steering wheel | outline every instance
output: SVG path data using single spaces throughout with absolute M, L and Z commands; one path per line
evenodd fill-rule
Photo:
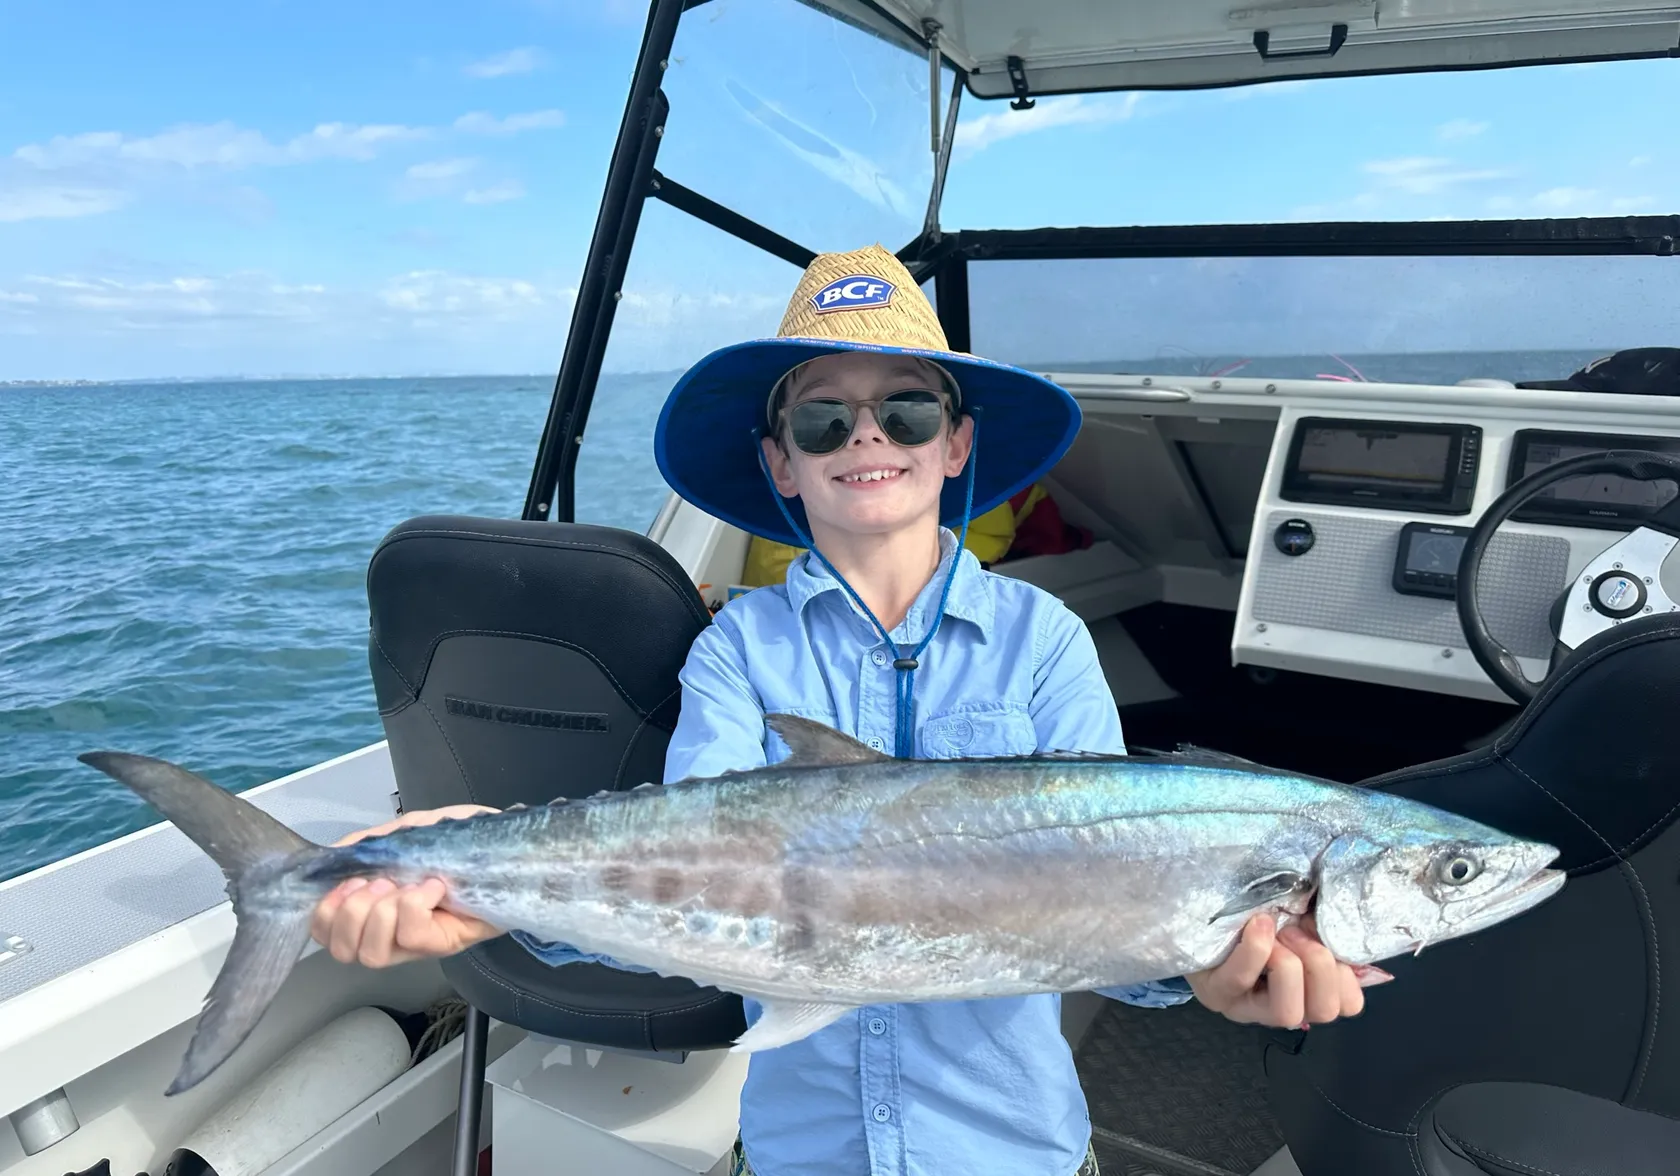
M 1551 614 L 1551 627 L 1556 638 L 1547 672 L 1548 678 L 1566 656 L 1592 636 L 1633 617 L 1651 613 L 1680 610 L 1662 586 L 1662 565 L 1680 544 L 1680 499 L 1678 495 L 1632 532 L 1594 557 L 1568 587 Z M 1471 653 L 1495 684 L 1520 705 L 1533 698 L 1543 683 L 1529 681 L 1515 656 L 1491 634 L 1482 615 L 1476 590 L 1485 551 L 1499 525 L 1546 487 L 1568 478 L 1607 472 L 1642 481 L 1670 480 L 1680 484 L 1680 456 L 1637 450 L 1614 450 L 1567 459 L 1546 467 L 1511 486 L 1492 503 L 1469 534 L 1459 561 L 1456 592 L 1457 611 Z

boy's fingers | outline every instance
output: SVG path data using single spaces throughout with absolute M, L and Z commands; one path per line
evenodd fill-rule
M 390 965 L 397 947 L 396 941 L 400 893 L 394 891 L 385 894 L 371 906 L 363 929 L 358 955 L 358 961 L 366 967 L 381 968 Z
M 1254 996 L 1256 1018 L 1268 1025 L 1279 1027 L 1296 1027 L 1305 1021 L 1304 992 L 1304 972 L 1302 961 L 1287 947 L 1278 942 L 1274 947 L 1266 969 L 1267 981 L 1265 991 Z
M 1297 927 L 1284 929 L 1278 941 L 1300 961 L 1303 987 L 1303 1021 L 1315 1023 L 1325 1023 L 1335 1020 L 1341 1012 L 1343 999 L 1341 967 L 1327 947 Z
M 1246 925 L 1239 941 L 1226 961 L 1213 971 L 1209 978 L 1210 993 L 1221 1007 L 1242 1000 L 1258 983 L 1274 950 L 1275 925 L 1269 916 L 1257 916 Z
M 389 882 L 381 878 L 355 890 L 344 899 L 333 921 L 329 946 L 331 953 L 339 962 L 349 964 L 357 961 L 366 922 L 374 902 L 395 887 Z
M 448 949 L 447 939 L 437 921 L 436 910 L 444 895 L 445 885 L 434 879 L 429 879 L 420 885 L 408 888 L 402 895 L 398 904 L 396 936 L 397 945 L 407 950 L 434 954 Z
M 349 893 L 365 885 L 367 880 L 358 878 L 341 883 L 320 900 L 312 913 L 311 920 L 311 935 L 314 940 L 324 946 L 328 946 L 333 924 L 344 899 Z

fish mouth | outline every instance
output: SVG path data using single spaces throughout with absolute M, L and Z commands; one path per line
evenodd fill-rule
M 1535 906 L 1551 896 L 1564 885 L 1567 875 L 1564 870 L 1553 868 L 1543 868 L 1497 901 L 1483 908 L 1478 913 L 1478 918 L 1500 920 L 1511 917 Z

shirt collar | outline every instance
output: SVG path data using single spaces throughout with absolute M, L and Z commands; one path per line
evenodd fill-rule
M 969 622 L 977 627 L 982 641 L 989 638 L 996 606 L 979 563 L 971 551 L 958 549 L 956 535 L 948 528 L 940 527 L 941 560 L 926 586 L 919 592 L 904 621 L 893 633 L 895 640 L 911 644 L 919 642 L 926 633 L 931 616 L 936 609 L 954 558 L 958 562 L 945 605 L 944 616 Z M 820 595 L 835 594 L 877 638 L 874 627 L 824 564 L 807 550 L 789 563 L 785 581 L 789 602 L 796 615 L 802 615 L 807 604 Z

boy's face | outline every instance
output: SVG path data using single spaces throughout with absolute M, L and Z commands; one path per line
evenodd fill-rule
M 778 438 L 762 440 L 776 489 L 785 497 L 800 497 L 814 531 L 826 530 L 854 534 L 886 534 L 917 525 L 938 524 L 939 499 L 946 479 L 961 474 L 970 450 L 973 423 L 965 416 L 953 429 L 949 414 L 949 398 L 939 370 L 914 358 L 865 353 L 844 353 L 811 360 L 790 378 L 782 396 Z M 945 408 L 937 436 L 927 444 L 912 447 L 897 444 L 883 432 L 872 402 L 897 390 L 922 389 L 937 391 Z M 811 399 L 839 399 L 853 406 L 857 419 L 850 436 L 835 452 L 822 455 L 807 454 L 791 442 L 784 409 Z

